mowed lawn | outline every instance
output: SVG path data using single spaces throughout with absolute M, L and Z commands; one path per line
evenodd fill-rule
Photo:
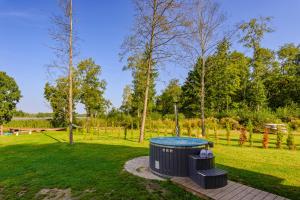
M 63 189 L 71 189 L 73 199 L 198 199 L 168 181 L 164 182 L 152 181 L 133 176 L 123 170 L 123 166 L 126 161 L 134 157 L 148 155 L 148 139 L 142 145 L 137 143 L 137 132 L 131 133 L 129 130 L 126 141 L 122 132 L 110 132 L 93 135 L 85 135 L 75 134 L 75 144 L 71 146 L 67 144 L 68 134 L 64 132 L 35 133 L 31 135 L 5 136 L 0 136 L 0 199 L 24 199 L 43 198 L 42 194 L 37 196 L 41 190 L 54 188 Z M 261 134 L 255 134 L 255 147 L 248 147 L 247 143 L 242 148 L 237 145 L 238 133 L 231 133 L 231 143 L 227 144 L 223 131 L 218 142 L 213 149 L 218 167 L 228 170 L 230 179 L 292 199 L 300 199 L 300 150 L 292 151 L 285 149 L 279 150 L 275 149 L 275 136 L 270 134 L 270 149 L 261 149 Z M 300 136 L 296 135 L 296 142 L 300 146 Z M 147 137 L 158 136 L 154 133 L 147 133 Z M 210 140 L 214 140 L 212 135 Z

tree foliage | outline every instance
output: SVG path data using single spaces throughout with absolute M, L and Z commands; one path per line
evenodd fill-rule
M 206 66 L 207 70 L 205 80 L 206 78 L 206 101 L 205 105 L 206 109 L 211 115 L 233 109 L 241 106 L 246 99 L 247 98 L 245 94 L 247 90 L 247 86 L 249 77 L 249 59 L 241 53 L 235 51 L 233 52 L 230 51 L 230 44 L 226 39 L 218 45 L 216 52 L 207 58 Z M 190 71 L 186 80 L 182 88 L 182 109 L 187 116 L 200 116 L 199 107 L 200 109 L 199 101 L 201 96 L 200 90 L 198 89 L 201 84 L 200 76 L 201 72 L 201 60 L 200 58 L 197 64 L 192 71 Z
M 0 125 L 2 125 L 9 122 L 12 118 L 16 108 L 16 105 L 19 101 L 21 97 L 21 93 L 19 89 L 17 84 L 13 78 L 9 76 L 4 72 L 0 71 L 0 121 Z
M 91 58 L 90 58 L 80 62 L 77 67 L 76 73 L 76 77 L 78 80 L 79 99 L 81 103 L 85 106 L 86 113 L 88 117 L 95 117 L 100 116 L 104 114 L 109 103 L 105 99 L 103 95 L 106 87 L 106 83 L 104 80 L 100 80 L 99 77 L 101 74 L 101 67 L 94 62 Z
M 137 117 L 141 117 L 141 114 L 143 110 L 145 94 L 145 90 L 147 83 L 147 64 L 145 54 L 141 54 L 143 55 L 137 55 L 133 57 L 129 57 L 128 60 L 127 66 L 124 67 L 124 70 L 131 70 L 133 79 L 132 82 L 132 103 L 130 112 L 133 116 Z M 151 112 L 153 109 L 155 105 L 155 97 L 156 93 L 155 86 L 155 81 L 158 75 L 157 71 L 155 68 L 151 73 L 150 77 L 149 86 L 148 101 L 147 112 Z
M 162 92 L 162 94 L 157 97 L 156 104 L 156 109 L 163 115 L 170 114 L 174 114 L 174 103 L 175 101 L 179 103 L 178 108 L 180 108 L 180 97 L 182 92 L 181 87 L 179 84 L 179 80 L 175 79 L 172 79 L 167 86 Z
M 270 26 L 271 18 L 269 17 L 261 17 L 259 18 L 254 18 L 249 21 L 242 24 L 239 27 L 242 33 L 242 38 L 241 36 L 240 42 L 247 48 L 252 49 L 253 53 L 251 60 L 251 71 L 250 81 L 251 83 L 249 89 L 251 92 L 252 97 L 251 106 L 258 110 L 265 106 L 266 100 L 267 100 L 265 87 L 264 82 L 264 76 L 267 72 L 272 66 L 274 58 L 274 53 L 267 49 L 261 48 L 261 42 L 265 34 L 273 31 Z
M 100 66 L 95 63 L 92 59 L 87 59 L 82 61 L 78 64 L 77 68 L 74 68 L 73 89 L 73 111 L 78 102 L 84 105 L 86 110 L 87 116 L 92 117 L 99 116 L 103 115 L 109 105 L 109 101 L 106 100 L 103 95 L 106 85 L 105 81 L 99 79 L 100 74 L 101 70 Z M 69 93 L 68 86 L 68 79 L 65 77 L 60 77 L 52 84 L 46 83 L 44 90 L 44 95 L 45 99 L 49 102 L 51 107 L 53 111 L 53 118 L 52 122 L 54 126 L 63 127 L 67 125 L 69 115 L 68 110 L 68 97 Z
M 132 110 L 133 106 L 133 93 L 130 85 L 126 85 L 123 90 L 123 97 L 122 104 L 120 109 L 125 113 L 129 114 Z
M 63 77 L 56 79 L 55 83 L 49 84 L 51 83 L 47 82 L 44 88 L 44 96 L 45 98 L 49 103 L 51 107 L 53 112 L 52 117 L 52 123 L 54 127 L 66 127 L 68 124 L 68 119 L 69 115 L 68 110 L 68 82 L 67 78 Z
M 267 95 L 268 99 L 268 106 L 274 109 L 295 103 L 299 104 L 300 102 L 300 61 L 300 47 L 293 44 L 286 44 L 281 47 L 276 53 L 278 58 L 279 66 L 270 73 L 265 82 L 265 86 L 267 91 L 268 91 Z

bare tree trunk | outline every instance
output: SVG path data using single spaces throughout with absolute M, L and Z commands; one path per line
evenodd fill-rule
M 204 106 L 205 102 L 205 60 L 202 56 L 202 65 L 201 82 L 201 124 L 202 132 L 202 136 L 205 136 L 206 135 L 205 124 L 205 112 L 204 114 L 205 104 Z
M 151 28 L 151 35 L 148 53 L 149 53 L 148 56 L 147 62 L 148 60 L 147 74 L 146 87 L 144 101 L 144 105 L 142 119 L 140 132 L 139 141 L 141 143 L 143 142 L 144 138 L 145 125 L 147 114 L 148 100 L 149 92 L 150 82 L 152 67 L 152 56 L 154 37 L 155 25 L 157 6 L 157 0 L 154 0 L 153 7 L 152 21 Z
M 199 57 L 202 62 L 201 79 L 200 98 L 201 105 L 200 106 L 201 118 L 201 122 L 202 136 L 206 136 L 205 119 L 205 67 L 208 56 L 213 52 L 215 47 L 219 42 L 218 30 L 221 30 L 225 17 L 219 10 L 219 4 L 211 0 L 194 0 L 186 6 L 188 11 L 187 16 L 190 25 L 187 27 L 192 37 L 186 37 L 185 46 L 190 52 L 195 52 L 197 56 L 195 64 L 197 64 Z
M 138 118 L 137 123 L 137 129 L 141 130 L 140 129 L 140 109 L 138 108 L 137 114 Z
M 146 120 L 147 112 L 148 102 L 149 90 L 151 74 L 151 62 L 149 58 L 148 65 L 147 74 L 146 87 L 144 101 L 143 113 L 142 117 L 140 133 L 139 138 L 139 142 L 142 143 L 144 139 L 145 124 Z
M 72 0 L 70 0 L 69 17 L 70 21 L 69 44 L 69 140 L 70 144 L 73 144 L 73 66 L 72 59 L 73 55 L 72 48 L 72 33 L 73 29 L 72 24 Z

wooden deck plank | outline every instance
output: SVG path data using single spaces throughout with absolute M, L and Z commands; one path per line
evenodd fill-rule
M 228 185 L 222 188 L 216 189 L 207 189 L 205 192 L 205 194 L 210 196 L 220 194 L 218 193 L 222 193 L 227 190 L 231 188 L 232 186 L 233 185 Z
M 274 199 L 278 196 L 271 193 L 267 193 L 269 194 L 262 200 L 276 200 Z
M 253 190 L 247 195 L 240 200 L 251 200 L 260 194 L 262 191 L 254 188 L 254 190 Z
M 241 192 L 234 196 L 231 200 L 240 200 L 249 194 L 253 189 L 254 188 L 248 187 L 247 188 L 247 189 Z
M 216 189 L 206 189 L 202 188 L 196 183 L 188 177 L 174 177 L 170 180 L 180 187 L 193 194 L 203 199 L 228 200 L 288 200 L 286 198 L 273 194 L 260 190 L 245 185 L 232 181 L 228 181 L 228 184 L 224 187 Z M 148 179 L 165 180 L 153 174 L 152 174 L 149 168 L 149 156 L 142 156 L 144 157 L 139 157 L 132 160 L 126 162 L 124 166 L 125 170 L 133 174 Z
M 194 190 L 188 187 L 185 187 L 187 186 L 183 184 L 179 184 L 178 180 L 183 180 L 181 179 L 177 179 L 177 176 L 176 179 L 172 178 L 171 181 L 173 182 L 187 191 L 190 192 L 196 196 L 200 197 L 201 198 L 206 200 L 210 200 L 212 198 L 210 198 L 206 195 L 204 194 L 202 190 L 205 190 L 202 188 L 200 188 L 200 185 L 198 190 Z M 188 182 L 187 180 L 186 182 Z
M 235 187 L 236 183 L 232 182 L 228 182 L 228 184 L 224 187 L 216 189 L 208 189 L 206 193 L 206 194 L 211 196 L 216 195 L 220 193 L 224 193 L 226 191 L 231 189 L 229 188 Z
M 204 199 L 225 200 L 285 200 L 286 198 L 273 194 L 260 190 L 254 188 L 238 183 L 232 181 L 228 181 L 228 183 L 225 187 L 216 189 L 206 189 L 202 188 L 198 185 L 191 179 L 188 177 L 175 177 L 171 179 L 171 181 L 176 184 L 188 191 L 199 197 Z
M 261 200 L 265 198 L 268 194 L 268 192 L 262 191 L 261 192 L 261 193 L 254 197 L 253 200 Z
M 225 196 L 231 193 L 241 187 L 241 185 L 239 184 L 233 184 L 232 187 L 231 187 L 227 190 L 223 191 L 225 192 L 219 193 L 216 195 L 211 196 L 216 199 L 220 199 L 220 198 Z
M 225 195 L 221 197 L 220 198 L 220 199 L 225 200 L 231 200 L 233 197 L 247 189 L 247 186 L 241 185 L 240 187 L 230 193 Z
M 287 198 L 276 195 L 278 196 L 274 199 L 277 200 L 289 200 Z

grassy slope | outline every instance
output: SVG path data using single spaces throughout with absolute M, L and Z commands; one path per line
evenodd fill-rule
M 65 143 L 68 135 L 62 131 L 57 133 L 38 134 L 19 136 L 6 136 L 0 137 L 0 189 L 3 188 L 2 194 L 4 199 L 17 199 L 21 193 L 26 193 L 20 198 L 31 199 L 42 188 L 72 188 L 72 194 L 83 199 L 93 198 L 98 199 L 193 199 L 194 197 L 168 182 L 162 183 L 155 181 L 148 181 L 130 175 L 122 170 L 125 161 L 134 157 L 148 154 L 147 143 L 141 145 L 136 143 L 137 135 L 128 133 L 128 140 L 124 141 L 119 133 L 100 134 L 100 136 L 75 136 L 76 144 L 71 147 Z M 294 199 L 300 199 L 300 151 L 279 150 L 273 149 L 275 136 L 271 136 L 271 149 L 261 149 L 261 135 L 255 135 L 255 147 L 237 147 L 237 134 L 233 132 L 231 143 L 227 145 L 223 133 L 221 133 L 219 142 L 214 149 L 218 166 L 228 170 L 230 179 L 236 180 L 252 186 Z M 83 192 L 88 189 L 95 189 L 93 193 Z M 296 136 L 298 145 L 300 142 L 300 137 Z

